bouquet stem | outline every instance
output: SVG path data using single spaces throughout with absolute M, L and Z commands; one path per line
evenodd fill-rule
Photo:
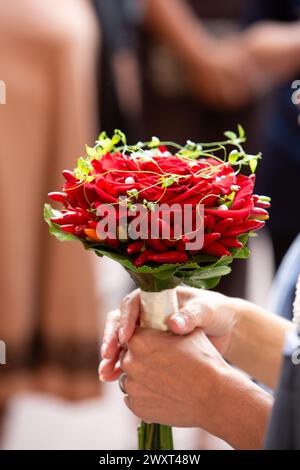
M 178 311 L 178 305 L 176 289 L 175 287 L 154 292 L 141 290 L 141 326 L 155 329 L 165 331 L 168 329 L 166 322 L 166 320 L 169 315 Z M 173 443 L 172 428 L 169 426 L 159 424 L 142 422 L 138 430 L 138 442 L 140 450 L 174 450 Z
M 173 450 L 174 448 L 173 443 L 172 428 L 168 426 L 157 424 L 150 424 L 142 422 L 138 430 L 138 442 L 139 450 Z

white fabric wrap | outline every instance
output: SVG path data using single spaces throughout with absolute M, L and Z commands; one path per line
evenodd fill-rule
M 141 326 L 155 329 L 163 331 L 167 331 L 168 329 L 166 322 L 167 317 L 174 313 L 178 312 L 178 302 L 177 297 L 176 288 L 171 289 L 167 289 L 160 292 L 150 292 L 142 291 L 140 296 L 141 300 Z

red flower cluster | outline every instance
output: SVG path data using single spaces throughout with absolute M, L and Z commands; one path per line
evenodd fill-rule
M 99 217 L 96 213 L 98 206 L 111 204 L 118 209 L 121 197 L 129 206 L 140 202 L 151 212 L 156 204 L 191 204 L 196 210 L 199 204 L 204 204 L 204 245 L 200 252 L 218 257 L 230 255 L 230 249 L 242 247 L 242 243 L 238 240 L 238 236 L 261 228 L 268 217 L 267 209 L 270 205 L 268 200 L 253 194 L 255 175 L 247 176 L 236 173 L 231 165 L 216 158 L 206 158 L 195 160 L 179 155 L 171 155 L 166 148 L 161 146 L 151 151 L 128 155 L 117 152 L 106 154 L 100 158 L 91 159 L 88 170 L 84 178 L 78 179 L 72 171 L 63 171 L 66 181 L 61 192 L 53 192 L 48 195 L 52 200 L 63 203 L 65 209 L 61 211 L 61 217 L 52 219 L 53 223 L 59 225 L 61 230 L 68 232 L 87 242 L 103 244 L 132 258 L 135 266 L 141 266 L 147 262 L 162 263 L 185 263 L 192 252 L 186 251 L 187 236 L 183 235 L 180 239 L 163 239 L 131 240 L 108 233 L 105 239 L 99 240 L 96 230 Z M 157 224 L 163 224 L 164 220 L 157 218 Z

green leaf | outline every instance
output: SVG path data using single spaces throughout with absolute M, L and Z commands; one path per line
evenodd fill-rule
M 196 270 L 190 274 L 187 271 L 184 275 L 183 273 L 185 272 L 179 272 L 176 274 L 183 278 L 183 279 L 204 280 L 223 276 L 228 274 L 231 272 L 231 268 L 228 266 L 216 266 L 218 267 L 206 268 L 201 268 L 198 270 Z
M 121 139 L 120 136 L 116 135 L 114 135 L 111 140 L 113 145 L 115 146 L 119 143 Z
M 99 152 L 98 152 L 96 147 L 91 147 L 87 145 L 85 147 L 87 156 L 91 159 L 97 159 L 99 156 Z
M 238 138 L 235 132 L 231 131 L 226 131 L 225 133 L 224 131 L 224 136 L 228 138 L 229 140 L 233 141 L 237 139 Z
M 93 250 L 99 256 L 106 256 L 118 262 L 127 269 L 137 273 L 146 273 L 157 274 L 161 273 L 165 271 L 169 271 L 174 270 L 174 272 L 183 264 L 165 264 L 157 266 L 152 267 L 147 265 L 145 265 L 139 268 L 135 267 L 131 261 L 128 257 L 128 255 L 124 255 L 120 253 L 114 252 L 109 249 L 109 247 L 102 246 L 99 244 L 86 244 L 85 245 L 87 249 Z
M 245 137 L 245 131 L 243 127 L 239 124 L 238 125 L 238 130 L 240 139 L 244 139 Z
M 133 190 L 129 190 L 128 189 L 127 194 L 129 197 L 134 197 L 132 198 L 138 199 L 139 195 L 139 191 L 136 189 L 131 189 Z
M 60 241 L 78 241 L 78 238 L 71 234 L 66 232 L 62 231 L 59 226 L 51 221 L 51 218 L 62 217 L 62 213 L 52 208 L 53 207 L 49 204 L 45 204 L 44 207 L 43 216 L 44 214 L 44 219 L 49 226 L 49 233 L 54 236 Z
M 250 159 L 249 165 L 252 173 L 255 173 L 257 167 L 258 161 L 257 163 L 257 159 L 252 159 L 251 161 Z
M 89 175 L 91 171 L 93 168 L 89 160 L 86 159 L 82 157 L 80 157 L 77 162 L 77 166 L 74 172 L 75 177 L 80 180 L 85 180 L 90 177 L 93 178 L 91 175 Z
M 248 248 L 246 247 L 242 247 L 244 248 L 237 249 L 235 253 L 233 255 L 234 258 L 241 259 L 246 259 L 250 256 L 250 252 Z
M 245 246 L 247 242 L 249 237 L 248 234 L 242 234 L 244 235 L 240 235 L 238 238 L 239 241 Z
M 228 160 L 230 164 L 235 164 L 239 158 L 240 158 L 242 154 L 235 149 L 230 152 Z
M 184 280 L 184 284 L 188 285 L 188 286 L 197 288 L 202 289 L 212 289 L 216 287 L 219 283 L 221 279 L 221 277 L 216 277 L 218 278 L 213 278 L 205 280 L 206 279 L 188 279 Z
M 127 145 L 127 139 L 125 133 L 124 133 L 120 130 L 119 129 L 115 129 L 114 131 L 113 142 L 117 142 L 117 143 L 121 141 L 124 145 Z
M 160 144 L 160 139 L 157 137 L 153 136 L 151 140 L 151 142 L 149 142 L 148 147 L 151 148 L 155 148 L 159 146 Z

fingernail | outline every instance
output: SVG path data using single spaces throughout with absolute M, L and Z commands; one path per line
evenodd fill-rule
M 103 343 L 101 347 L 101 356 L 104 357 L 105 357 L 107 350 L 107 343 Z
M 100 376 L 102 372 L 102 361 L 101 361 L 98 367 L 98 375 Z
M 123 327 L 122 326 L 119 330 L 118 335 L 119 341 L 122 345 L 125 341 L 125 328 Z
M 186 321 L 182 316 L 178 315 L 174 315 L 172 318 L 172 319 L 177 325 L 179 329 L 184 329 L 186 326 Z
M 98 374 L 101 375 L 103 370 L 103 369 L 108 362 L 108 359 L 102 359 L 99 365 L 98 370 Z

